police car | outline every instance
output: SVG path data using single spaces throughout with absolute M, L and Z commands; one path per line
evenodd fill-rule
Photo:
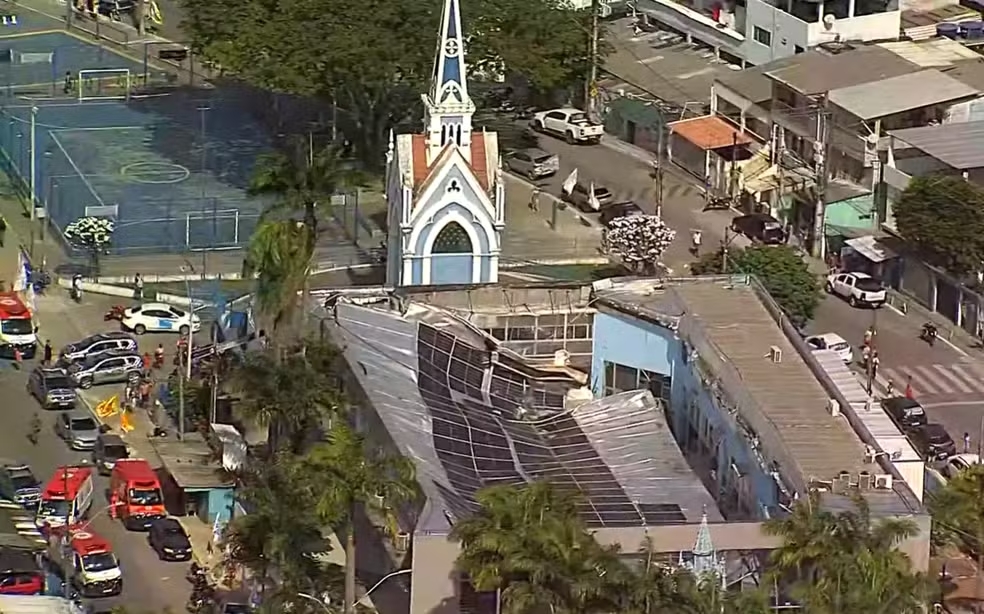
M 122 325 L 125 329 L 130 330 L 139 335 L 149 332 L 178 332 L 183 334 L 200 331 L 201 323 L 199 317 L 188 311 L 163 303 L 145 303 L 125 310 L 122 319 Z

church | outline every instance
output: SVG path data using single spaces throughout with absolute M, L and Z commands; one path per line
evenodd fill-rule
M 388 208 L 387 285 L 394 286 L 496 283 L 498 279 L 501 234 L 504 227 L 504 189 L 497 135 L 493 132 L 473 131 L 472 120 L 476 105 L 469 96 L 459 0 L 445 0 L 432 84 L 429 93 L 422 95 L 424 106 L 424 133 L 391 135 L 386 160 L 386 192 Z

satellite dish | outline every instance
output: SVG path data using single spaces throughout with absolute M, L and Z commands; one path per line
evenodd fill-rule
M 836 17 L 832 14 L 828 14 L 823 17 L 823 22 L 825 29 L 830 30 L 832 29 L 836 21 Z

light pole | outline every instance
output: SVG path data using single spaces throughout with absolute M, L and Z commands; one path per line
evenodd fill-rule
M 30 171 L 30 181 L 31 203 L 30 218 L 33 222 L 36 218 L 37 194 L 36 142 L 36 118 L 39 108 L 32 105 L 30 113 L 30 140 L 29 149 L 30 159 L 29 163 Z
M 365 594 L 353 604 L 353 607 L 360 604 L 364 600 L 368 598 L 370 594 L 374 591 L 387 580 L 395 576 L 411 573 L 413 569 L 408 568 L 406 569 L 401 569 L 390 573 L 384 576 L 371 587 L 367 590 Z
M 178 353 L 179 410 L 178 423 L 178 438 L 183 441 L 185 424 L 185 379 L 191 379 L 192 363 L 193 326 L 194 308 L 189 279 L 187 275 L 188 270 L 194 274 L 194 267 L 188 262 L 185 266 L 181 266 L 180 270 L 185 278 L 186 293 L 189 301 L 188 310 L 188 336 L 186 340 L 185 361 L 181 362 L 181 352 Z

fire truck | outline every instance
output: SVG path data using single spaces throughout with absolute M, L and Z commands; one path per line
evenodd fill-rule
M 86 516 L 91 506 L 94 492 L 93 470 L 88 467 L 64 466 L 58 467 L 43 489 L 36 519 L 37 526 L 49 528 L 77 524 Z
M 154 519 L 167 516 L 160 482 L 155 472 L 147 460 L 141 459 L 121 459 L 116 462 L 111 475 L 110 494 L 110 517 L 120 518 L 127 529 L 134 530 L 149 529 Z
M 52 547 L 49 553 L 51 560 L 66 572 L 66 581 L 74 587 L 82 597 L 92 598 L 119 595 L 122 591 L 122 570 L 109 542 L 85 527 L 71 527 L 66 534 L 63 529 L 59 539 L 52 539 Z
M 14 358 L 15 348 L 20 350 L 21 355 L 25 359 L 33 358 L 37 349 L 37 337 L 31 311 L 16 292 L 0 292 L 0 355 L 9 358 Z

